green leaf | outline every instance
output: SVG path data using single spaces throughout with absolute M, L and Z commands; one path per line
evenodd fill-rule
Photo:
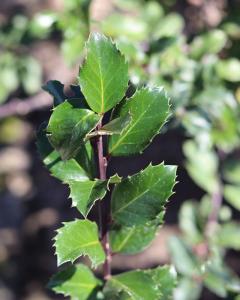
M 102 247 L 98 237 L 98 229 L 97 224 L 88 220 L 75 220 L 75 221 L 64 223 L 63 222 L 64 226 L 57 230 L 57 234 L 55 238 L 55 245 L 56 250 L 58 265 L 60 265 L 68 261 L 74 262 L 78 258 L 83 255 L 87 255 L 90 259 L 94 268 L 103 263 L 105 259 L 105 254 Z
M 206 271 L 203 277 L 204 281 L 204 283 L 208 289 L 209 289 L 214 293 L 219 296 L 226 299 L 229 294 L 228 292 L 231 292 L 239 294 L 240 292 L 240 283 L 239 279 L 229 268 L 224 265 L 221 266 L 211 265 L 211 261 L 206 269 Z
M 76 206 L 77 208 L 85 218 L 86 218 L 91 209 L 96 201 L 102 199 L 105 195 L 107 191 L 107 187 L 108 183 L 107 181 L 97 180 L 92 181 L 88 180 L 86 181 L 70 181 L 69 184 L 71 192 L 70 195 L 73 201 L 73 206 Z
M 240 60 L 239 60 L 235 58 L 232 58 L 224 60 L 219 60 L 217 64 L 216 65 L 216 70 L 219 77 L 225 80 L 232 82 L 239 82 L 240 80 Z
M 183 149 L 184 153 L 187 158 L 186 168 L 188 172 L 194 181 L 203 189 L 210 193 L 215 192 L 218 188 L 218 160 L 216 155 L 213 150 L 198 144 L 193 141 L 188 141 L 184 143 Z
M 131 119 L 131 115 L 128 113 L 124 116 L 119 117 L 115 119 L 114 119 L 105 125 L 101 128 L 101 131 L 106 132 L 107 132 L 110 134 L 121 134 L 122 132 L 125 128 L 130 123 Z
M 240 186 L 229 185 L 225 185 L 224 188 L 224 196 L 228 203 L 232 205 L 235 209 L 240 210 Z
M 112 212 L 113 220 L 119 224 L 129 226 L 145 224 L 148 221 L 154 220 L 159 214 L 165 210 L 164 207 L 168 199 L 172 194 L 172 190 L 175 183 L 176 171 L 176 166 L 166 166 L 162 164 L 155 166 L 150 165 L 139 173 L 124 179 L 114 189 L 112 197 Z
M 161 293 L 161 299 L 165 300 L 169 299 L 169 300 L 173 299 L 173 291 L 177 283 L 177 274 L 175 269 L 171 266 L 163 266 L 148 271 L 149 275 L 152 277 Z
M 107 299 L 129 299 L 125 297 L 128 295 L 130 300 L 159 300 L 161 295 L 158 290 L 156 285 L 154 281 L 148 273 L 144 271 L 136 270 L 137 271 L 132 271 L 120 274 L 121 275 L 112 276 L 108 282 L 105 288 L 105 294 Z M 121 297 L 117 298 L 116 295 L 120 293 L 120 294 L 124 294 L 124 298 Z
M 181 207 L 179 215 L 179 223 L 181 231 L 183 232 L 186 237 L 187 240 L 192 243 L 195 244 L 203 242 L 204 238 L 204 237 L 201 231 L 202 228 L 199 228 L 198 220 L 199 214 L 202 218 L 201 213 L 199 207 L 194 203 L 190 201 L 185 201 Z M 209 211 L 209 204 L 208 206 L 208 213 Z
M 122 177 L 121 177 L 117 174 L 114 175 L 110 177 L 108 182 L 109 184 L 113 184 L 120 183 L 122 179 Z
M 75 300 L 86 300 L 95 299 L 94 296 L 96 294 L 96 290 L 102 285 L 102 282 L 94 276 L 94 275 L 88 267 L 82 264 L 77 264 L 79 265 L 69 267 L 59 272 L 51 278 L 50 282 L 47 286 L 57 293 L 62 294 L 67 297 L 68 296 Z
M 112 108 L 124 97 L 128 84 L 128 67 L 124 58 L 110 39 L 98 33 L 92 33 L 87 43 L 87 57 L 81 69 L 80 68 L 79 81 L 80 85 L 87 102 L 93 111 L 100 113 L 106 112 Z
M 54 109 L 49 121 L 47 129 L 48 134 L 48 138 L 53 147 L 59 152 L 63 160 L 66 160 L 75 157 L 84 141 L 85 136 L 95 127 L 100 119 L 100 117 L 90 110 L 78 108 L 75 103 L 65 101 L 65 102 L 59 105 Z
M 64 102 L 67 98 L 67 97 L 64 92 L 64 85 L 60 82 L 56 80 L 51 80 L 46 83 L 46 84 L 42 86 L 42 88 L 54 97 L 54 106 L 56 106 Z
M 136 270 L 128 272 L 123 273 L 119 275 L 113 276 L 111 278 L 107 283 L 104 289 L 104 292 L 108 300 L 116 299 L 143 300 L 163 300 L 172 299 L 173 288 L 175 287 L 176 281 L 176 273 L 174 269 L 168 266 L 164 266 L 153 269 L 145 270 Z
M 192 42 L 190 46 L 190 52 L 191 56 L 197 59 L 201 57 L 202 55 L 207 54 L 214 53 L 212 54 L 219 53 L 227 43 L 227 36 L 224 32 L 224 31 L 217 29 L 215 29 L 204 34 L 197 36 Z
M 170 239 L 168 244 L 173 263 L 181 274 L 187 276 L 196 276 L 200 275 L 200 263 L 197 258 L 194 254 L 189 246 L 181 239 L 177 237 L 173 236 Z
M 93 166 L 93 150 L 89 142 L 82 144 L 77 155 L 75 159 L 70 159 L 66 161 L 63 161 L 57 151 L 54 150 L 49 141 L 46 135 L 46 128 L 47 124 L 43 123 L 40 127 L 37 134 L 37 147 L 41 157 L 44 163 L 53 176 L 59 179 L 65 183 L 73 180 L 80 181 L 85 181 L 91 179 L 95 177 L 95 166 Z
M 37 147 L 41 157 L 44 163 L 49 170 L 53 176 L 61 180 L 66 183 L 72 180 L 84 181 L 89 179 L 90 174 L 88 174 L 88 169 L 81 166 L 86 166 L 84 162 L 82 164 L 82 160 L 79 156 L 79 161 L 76 159 L 71 159 L 66 161 L 62 161 L 58 153 L 52 147 L 47 138 L 45 129 L 47 125 L 43 123 L 40 128 L 37 135 Z M 83 145 L 81 150 L 81 156 L 86 155 L 85 150 L 85 145 Z M 88 161 L 88 158 L 83 159 Z
M 193 280 L 192 279 L 187 277 L 182 277 L 184 278 L 181 278 L 174 292 L 174 296 L 173 299 L 176 300 L 199 300 L 201 295 L 202 287 L 201 283 L 198 282 Z
M 154 239 L 159 228 L 163 221 L 163 213 L 155 220 L 147 223 L 143 225 L 134 226 L 130 227 L 126 226 L 114 225 L 113 226 L 110 231 L 110 243 L 112 251 L 117 253 L 128 254 L 135 254 L 140 252 L 144 250 Z
M 234 159 L 232 160 L 228 160 L 224 162 L 224 166 L 223 173 L 224 177 L 227 181 L 231 183 L 238 184 L 240 185 L 240 163 L 238 160 Z
M 130 112 L 132 119 L 130 123 L 120 135 L 114 136 L 111 137 L 109 143 L 109 153 L 114 156 L 125 156 L 142 152 L 149 144 L 155 135 L 158 133 L 165 122 L 169 114 L 169 99 L 163 88 L 152 88 L 146 87 L 139 90 L 119 108 L 118 116 L 123 116 Z
M 231 223 L 223 224 L 219 229 L 216 237 L 218 243 L 221 247 L 230 248 L 237 250 L 240 250 L 240 232 L 239 227 L 240 229 L 240 224 L 236 222 L 229 222 Z

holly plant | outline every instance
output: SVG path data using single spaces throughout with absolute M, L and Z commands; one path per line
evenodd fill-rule
M 71 86 L 72 97 L 65 95 L 63 84 L 57 81 L 50 81 L 44 87 L 55 99 L 50 119 L 41 126 L 38 135 L 38 148 L 44 163 L 52 175 L 69 186 L 72 204 L 81 214 L 81 218 L 63 224 L 57 231 L 54 244 L 56 251 L 57 263 L 62 269 L 51 278 L 49 285 L 55 292 L 67 296 L 74 300 L 97 299 L 119 299 L 148 300 L 171 299 L 176 280 L 175 270 L 170 266 L 160 266 L 153 269 L 141 270 L 133 270 L 115 275 L 111 275 L 111 258 L 116 253 L 131 255 L 142 251 L 151 243 L 163 222 L 166 203 L 173 192 L 176 176 L 176 166 L 162 164 L 156 165 L 150 164 L 138 173 L 123 179 L 117 175 L 107 176 L 107 167 L 112 157 L 136 155 L 143 152 L 168 119 L 170 112 L 169 98 L 162 87 L 141 87 L 133 93 L 129 87 L 128 65 L 124 57 L 111 40 L 100 33 L 92 33 L 86 45 L 86 57 L 80 70 L 78 78 L 79 86 Z M 94 270 L 98 267 L 98 275 L 102 269 L 102 279 L 97 278 L 90 267 Z M 87 256 L 86 264 L 80 263 L 79 258 Z

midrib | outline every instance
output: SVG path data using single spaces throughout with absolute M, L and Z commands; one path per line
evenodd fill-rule
M 118 141 L 114 146 L 110 149 L 109 154 L 113 152 L 125 138 L 126 136 L 129 132 L 130 131 L 134 128 L 141 119 L 148 109 L 149 109 L 150 105 L 151 104 L 149 104 L 146 109 L 146 111 L 145 109 L 141 115 L 140 113 L 140 116 L 136 119 L 135 123 L 131 126 L 131 122 L 128 129 L 127 130 Z

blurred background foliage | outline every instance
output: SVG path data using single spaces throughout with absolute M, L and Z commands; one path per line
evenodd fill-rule
M 161 230 L 153 245 L 139 257 L 116 257 L 113 263 L 115 270 L 134 268 L 141 261 L 142 266 L 151 266 L 165 262 L 174 264 L 179 275 L 178 286 L 175 291 L 174 300 L 220 299 L 240 300 L 240 230 L 239 221 L 240 199 L 240 6 L 239 0 L 195 0 L 181 1 L 167 0 L 163 1 L 125 0 L 61 0 L 47 1 L 1 0 L 0 7 L 0 192 L 0 299 L 10 300 L 15 299 L 39 300 L 61 299 L 47 292 L 44 284 L 57 267 L 51 246 L 53 230 L 60 222 L 75 213 L 64 200 L 68 191 L 49 175 L 42 165 L 35 148 L 35 130 L 48 113 L 47 109 L 35 110 L 51 104 L 46 93 L 41 91 L 41 86 L 49 79 L 62 80 L 66 85 L 73 83 L 83 56 L 83 47 L 91 29 L 97 29 L 112 37 L 129 62 L 132 89 L 136 85 L 164 85 L 172 99 L 172 117 L 165 127 L 163 137 L 155 138 L 153 145 L 140 156 L 129 159 L 113 159 L 109 172 L 119 171 L 120 176 L 130 173 L 147 164 L 150 153 L 154 163 L 164 160 L 168 163 L 179 165 L 179 182 L 176 193 L 167 209 L 167 224 Z

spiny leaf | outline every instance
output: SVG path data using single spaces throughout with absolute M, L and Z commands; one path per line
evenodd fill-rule
M 48 134 L 49 132 L 48 138 L 53 147 L 59 152 L 63 160 L 66 160 L 75 157 L 79 150 L 83 142 L 85 137 L 97 124 L 100 118 L 100 117 L 91 111 L 90 110 L 78 108 L 75 103 L 65 101 L 65 102 L 57 106 L 54 110 L 50 118 L 47 130 Z
M 124 179 L 115 188 L 112 197 L 112 213 L 113 219 L 116 223 L 129 226 L 144 224 L 148 221 L 154 220 L 164 209 L 164 207 L 169 197 L 171 196 L 173 187 L 175 183 L 176 171 L 176 166 L 166 166 L 162 164 L 155 166 L 150 165 L 148 167 L 139 173 Z
M 44 163 L 49 170 L 53 176 L 61 180 L 65 183 L 70 182 L 68 181 L 75 180 L 80 181 L 89 180 L 89 177 L 94 177 L 94 172 L 91 165 L 91 159 L 89 151 L 89 145 L 86 144 L 81 147 L 77 156 L 76 159 L 71 159 L 66 161 L 62 161 L 58 153 L 53 148 L 49 142 L 46 135 L 46 124 L 43 123 L 40 128 L 37 134 L 37 147 L 41 157 Z
M 143 225 L 134 226 L 130 227 L 126 226 L 114 225 L 113 226 L 110 231 L 110 243 L 112 251 L 124 254 L 135 254 L 140 252 L 144 250 L 152 242 L 155 237 L 158 230 L 163 221 L 163 213 L 155 220 L 147 223 Z
M 102 113 L 106 112 L 112 108 L 124 97 L 128 83 L 128 67 L 124 58 L 110 39 L 99 33 L 92 33 L 87 43 L 87 57 L 80 71 L 79 78 L 79 82 L 83 93 L 88 103 L 92 110 L 98 113 Z
M 122 105 L 117 113 L 118 116 L 123 116 L 129 112 L 132 118 L 131 122 L 129 124 L 120 135 L 112 136 L 109 142 L 108 152 L 114 156 L 125 156 L 140 153 L 147 147 L 153 138 L 160 130 L 169 115 L 169 99 L 163 88 L 152 88 L 146 87 L 139 90 L 128 100 Z
M 107 181 L 98 180 L 92 181 L 89 180 L 85 181 L 73 181 L 69 182 L 70 190 L 71 190 L 70 197 L 72 198 L 73 202 L 73 206 L 76 206 L 83 216 L 86 218 L 89 212 L 96 201 L 102 199 L 105 195 L 107 191 L 107 187 L 108 183 Z
M 108 182 L 109 184 L 113 184 L 120 183 L 122 179 L 122 177 L 121 177 L 117 174 L 114 175 L 110 177 Z
M 107 299 L 114 299 L 113 297 L 114 296 L 118 299 L 122 299 L 122 297 L 118 298 L 116 297 L 117 294 L 127 294 L 131 300 L 159 300 L 161 295 L 159 292 L 155 283 L 151 277 L 147 272 L 139 270 L 127 272 L 119 275 L 113 276 L 111 278 L 107 283 L 105 290 L 105 294 Z
M 163 300 L 172 299 L 173 288 L 175 287 L 176 281 L 176 272 L 172 267 L 164 266 L 153 269 L 145 270 L 136 270 L 128 272 L 123 273 L 119 275 L 113 276 L 107 283 L 104 289 L 104 292 L 107 299 L 121 300 L 125 299 L 138 300 Z
M 98 234 L 98 229 L 96 223 L 92 222 L 88 220 L 75 220 L 75 221 L 64 223 L 64 226 L 59 229 L 55 238 L 55 243 L 58 265 L 60 265 L 68 261 L 74 262 L 78 258 L 83 255 L 87 255 L 90 259 L 93 267 L 97 267 L 100 264 L 104 262 L 105 258 L 105 254 L 99 241 Z
M 149 275 L 153 278 L 154 282 L 158 285 L 158 289 L 161 291 L 161 299 L 166 300 L 170 299 L 169 300 L 173 299 L 173 291 L 176 286 L 177 282 L 177 275 L 176 271 L 173 266 L 169 266 L 165 265 L 165 266 L 160 267 L 147 271 Z
M 61 294 L 67 297 L 68 296 L 75 300 L 86 300 L 95 299 L 94 295 L 96 294 L 96 290 L 102 285 L 102 282 L 94 276 L 94 275 L 88 267 L 82 264 L 77 264 L 79 265 L 69 267 L 59 272 L 51 278 L 50 283 L 49 281 L 48 287 L 55 291 L 56 293 Z

